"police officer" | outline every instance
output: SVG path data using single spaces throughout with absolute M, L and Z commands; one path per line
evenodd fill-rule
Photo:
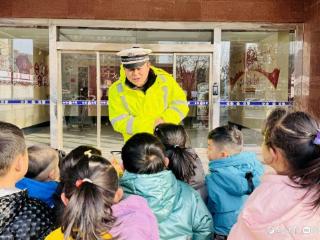
M 185 93 L 170 74 L 163 70 L 150 65 L 149 59 L 149 55 L 152 51 L 149 49 L 145 49 L 137 47 L 123 50 L 116 54 L 121 57 L 120 79 L 112 84 L 109 90 L 109 115 L 111 123 L 115 131 L 122 133 L 125 141 L 135 134 L 141 132 L 153 133 L 154 128 L 159 124 L 165 122 L 178 124 L 185 118 L 189 110 Z

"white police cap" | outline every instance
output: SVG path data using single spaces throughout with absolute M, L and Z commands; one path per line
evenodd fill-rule
M 149 61 L 149 55 L 152 51 L 152 50 L 139 47 L 131 47 L 133 48 L 125 49 L 117 53 L 118 54 L 116 55 L 121 57 L 121 62 L 125 68 L 136 68 L 141 66 L 147 61 Z

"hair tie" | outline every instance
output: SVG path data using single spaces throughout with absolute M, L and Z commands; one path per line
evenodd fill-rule
M 89 158 L 91 158 L 92 155 L 91 150 L 92 149 L 85 151 L 84 154 L 86 156 Z
M 320 145 L 320 129 L 317 129 L 317 133 L 315 138 L 313 142 L 315 145 Z
M 82 187 L 81 186 L 84 182 L 88 182 L 92 184 L 93 184 L 92 180 L 88 179 L 89 178 L 86 178 L 82 179 L 78 179 L 75 184 L 76 187 L 78 188 Z

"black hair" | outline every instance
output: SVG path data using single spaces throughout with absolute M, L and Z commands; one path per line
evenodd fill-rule
M 181 180 L 188 183 L 195 174 L 195 162 L 198 157 L 196 153 L 190 148 L 186 146 L 188 139 L 187 133 L 182 125 L 178 125 L 169 123 L 160 124 L 155 128 L 154 135 L 159 138 L 165 147 L 166 154 L 169 159 L 169 163 L 168 168 L 173 172 L 177 179 Z
M 320 207 L 320 145 L 314 141 L 320 130 L 320 126 L 318 121 L 308 113 L 299 111 L 292 112 L 282 109 L 276 109 L 268 116 L 265 128 L 265 137 L 264 141 L 267 146 L 268 147 L 281 149 L 288 164 L 288 175 L 292 181 L 302 188 L 307 188 L 309 193 L 312 191 L 314 198 L 312 205 L 314 207 Z
M 108 233 L 115 223 L 116 219 L 113 215 L 111 207 L 113 204 L 115 194 L 118 188 L 118 179 L 117 172 L 108 160 L 98 155 L 83 154 L 83 151 L 78 152 L 79 148 L 77 151 L 73 151 L 73 155 L 79 157 L 78 159 L 74 159 L 75 165 L 65 169 L 63 173 L 64 176 L 62 184 L 63 188 L 62 191 L 68 200 L 68 202 L 63 211 L 61 225 L 61 229 L 64 234 L 64 239 L 69 239 L 69 237 L 76 240 L 100 240 L 104 234 Z M 84 179 L 88 179 L 90 180 L 82 181 Z
M 26 146 L 23 132 L 20 128 L 13 124 L 5 122 L 0 121 L 0 176 L 6 175 L 11 165 L 16 158 L 19 154 L 24 154 L 26 150 Z
M 74 149 L 62 159 L 61 160 L 59 163 L 60 175 L 60 181 L 62 182 L 65 176 L 64 172 L 65 173 L 67 169 L 71 168 L 77 164 L 82 158 L 85 153 L 91 154 L 93 155 L 97 155 L 101 156 L 101 151 L 98 149 L 91 146 L 81 145 Z
M 121 155 L 123 162 L 124 167 L 127 171 L 132 173 L 147 174 L 157 173 L 162 171 L 166 169 L 165 162 L 165 158 L 164 147 L 158 138 L 148 133 L 138 133 L 131 137 L 125 144 L 122 149 Z
M 224 125 L 226 126 L 221 126 L 214 129 L 210 131 L 208 135 L 208 139 L 211 140 L 221 148 L 225 146 L 229 145 L 237 151 L 241 151 L 242 150 L 243 142 L 243 137 L 242 132 L 235 127 L 236 126 L 228 125 Z
M 52 169 L 56 168 L 59 162 L 59 155 L 58 151 L 48 146 L 42 145 L 35 145 L 28 147 L 27 151 L 28 151 L 29 162 L 28 166 L 28 170 L 25 176 L 29 178 L 36 179 L 40 181 L 44 181 L 47 180 L 47 175 L 44 176 L 45 172 L 51 171 Z
M 269 144 L 268 140 L 273 129 L 276 126 L 277 122 L 278 122 L 290 112 L 288 109 L 282 108 L 276 108 L 272 111 L 271 111 L 266 120 L 263 127 L 262 126 L 262 131 L 261 131 L 264 138 L 264 144 L 268 145 Z

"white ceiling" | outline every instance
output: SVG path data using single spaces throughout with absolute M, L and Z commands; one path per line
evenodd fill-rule
M 49 34 L 48 29 L 30 28 L 5 28 L 1 27 L 0 30 L 0 38 L 13 39 L 33 39 L 34 48 L 35 47 L 40 48 L 40 49 L 48 51 L 49 49 Z

